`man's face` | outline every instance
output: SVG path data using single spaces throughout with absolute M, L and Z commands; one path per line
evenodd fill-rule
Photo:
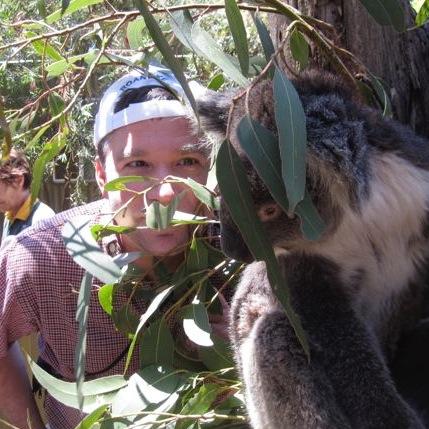
M 20 195 L 22 191 L 19 181 L 11 183 L 5 182 L 7 181 L 0 180 L 0 212 L 4 213 L 10 211 L 15 212 L 20 207 L 22 199 Z
M 104 184 L 118 177 L 138 175 L 161 179 L 171 175 L 187 178 L 189 177 L 200 183 L 206 183 L 209 164 L 207 153 L 198 144 L 198 139 L 192 132 L 188 119 L 180 118 L 155 118 L 132 124 L 114 131 L 107 137 L 108 141 L 105 145 L 105 162 L 103 166 L 98 160 L 96 164 L 97 178 L 101 191 L 104 192 Z M 124 234 L 121 238 L 126 251 L 141 251 L 153 256 L 162 256 L 182 250 L 189 239 L 189 229 L 186 225 L 162 230 L 141 229 L 129 234 Z M 148 205 L 155 200 L 166 206 L 181 192 L 185 191 L 177 210 L 190 213 L 194 213 L 200 203 L 189 188 L 181 184 L 163 183 L 152 188 L 146 194 Z M 144 226 L 145 222 L 143 197 L 139 196 L 126 209 L 116 216 L 116 220 L 119 225 L 134 226 Z M 116 211 L 126 203 L 134 194 L 128 191 L 108 192 L 108 197 L 112 211 Z M 127 184 L 127 188 L 138 192 L 153 186 L 154 180 Z

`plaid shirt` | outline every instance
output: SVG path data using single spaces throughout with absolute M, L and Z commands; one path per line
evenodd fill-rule
M 69 210 L 24 231 L 5 246 L 0 255 L 0 357 L 5 357 L 9 346 L 19 338 L 34 332 L 39 332 L 41 340 L 40 356 L 64 379 L 68 381 L 74 380 L 74 356 L 77 337 L 78 325 L 75 318 L 78 293 L 84 270 L 74 262 L 67 252 L 61 234 L 62 226 L 71 218 L 81 215 L 92 215 L 95 223 L 101 223 L 103 212 L 107 212 L 109 208 L 106 199 Z M 88 378 L 124 373 L 124 358 L 112 366 L 114 362 L 128 346 L 127 338 L 116 330 L 111 319 L 102 309 L 98 302 L 97 292 L 102 283 L 94 279 L 92 287 L 87 333 L 87 349 L 86 370 Z M 51 429 L 73 429 L 84 416 L 78 410 L 66 407 L 47 394 L 45 407 Z M 112 241 L 106 244 L 110 254 L 119 251 L 118 242 Z M 129 369 L 133 373 L 138 368 L 138 354 L 135 353 Z M 134 303 L 134 308 L 139 315 L 147 306 L 147 302 Z

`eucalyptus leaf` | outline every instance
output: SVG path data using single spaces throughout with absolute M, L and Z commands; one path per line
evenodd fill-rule
M 207 187 L 197 182 L 191 178 L 187 178 L 184 182 L 187 186 L 189 186 L 192 191 L 197 198 L 206 205 L 213 210 L 219 210 L 219 200 L 215 196 L 214 192 L 210 191 Z
M 237 127 L 237 136 L 241 146 L 259 175 L 267 187 L 270 193 L 279 206 L 286 212 L 288 211 L 288 201 L 283 181 L 281 175 L 281 165 L 278 139 L 272 132 L 248 116 L 244 116 L 240 121 Z M 296 208 L 296 212 L 301 220 L 301 228 L 305 238 L 311 240 L 318 240 L 325 229 L 324 223 L 313 204 L 310 195 L 306 192 L 303 199 Z
M 160 318 L 150 324 L 143 333 L 139 342 L 140 354 L 139 352 L 140 362 L 140 368 L 154 364 L 160 364 L 168 366 L 173 366 L 174 346 L 174 341 L 170 331 L 164 319 Z
M 132 21 L 128 23 L 126 32 L 129 45 L 131 49 L 138 49 L 144 47 L 143 32 L 145 28 L 145 23 L 143 17 L 138 17 Z
M 54 159 L 66 145 L 66 132 L 61 132 L 52 137 L 50 141 L 44 144 L 43 149 L 36 161 L 34 162 L 32 171 L 31 196 L 32 202 L 35 201 L 39 193 L 43 179 L 46 164 Z
M 381 25 L 389 25 L 393 26 L 396 30 L 400 32 L 405 30 L 406 28 L 404 12 L 400 0 L 360 0 L 360 1 L 377 23 Z
M 247 80 L 231 60 L 219 47 L 212 37 L 196 23 L 193 26 L 191 31 L 192 45 L 198 46 L 205 58 L 215 64 L 232 80 L 241 86 L 246 86 L 248 82 Z
M 145 215 L 146 219 L 146 226 L 152 229 L 161 230 L 169 228 L 171 224 L 171 220 L 173 219 L 178 203 L 177 197 L 175 197 L 169 204 L 165 206 L 158 201 L 154 200 L 146 209 Z
M 145 410 L 150 404 L 158 404 L 168 399 L 173 393 L 174 395 L 183 382 L 183 377 L 176 371 L 168 367 L 164 367 L 157 365 L 151 365 L 139 371 L 131 376 L 128 382 L 128 386 L 120 392 L 112 405 L 112 411 L 115 415 L 131 413 Z M 134 400 L 130 401 L 131 397 Z
M 90 429 L 94 428 L 94 425 L 99 422 L 106 412 L 108 408 L 108 404 L 104 404 L 96 409 L 88 415 L 77 425 L 75 429 Z
M 195 234 L 192 239 L 191 244 L 187 250 L 186 261 L 186 273 L 189 274 L 200 271 L 205 270 L 209 267 L 208 262 L 208 249 L 205 243 L 205 239 L 196 237 Z
M 241 71 L 245 77 L 249 72 L 249 50 L 248 46 L 246 29 L 243 20 L 240 10 L 235 0 L 225 0 L 225 11 L 229 25 L 230 30 L 234 41 L 235 49 L 240 65 Z
M 54 48 L 51 44 L 46 41 L 36 40 L 31 43 L 34 50 L 41 56 L 45 56 L 53 60 L 58 61 L 64 59 L 58 50 Z M 37 34 L 28 30 L 25 34 L 25 37 L 29 39 L 30 38 L 37 36 Z
M 417 26 L 421 26 L 425 24 L 429 19 L 429 0 L 425 0 L 418 11 L 415 21 Z
M 93 237 L 89 226 L 90 220 L 87 216 L 83 216 L 74 218 L 65 224 L 62 231 L 62 235 L 68 252 L 76 263 L 104 283 L 115 283 L 121 278 L 122 273 L 118 265 L 113 261 L 111 257 L 103 252 Z
M 195 99 L 184 75 L 181 64 L 176 58 L 168 42 L 165 38 L 157 22 L 151 13 L 145 0 L 134 0 L 134 2 L 144 19 L 149 32 L 152 38 L 163 57 L 163 58 L 181 85 L 195 114 L 198 119 L 198 113 Z
M 152 179 L 146 176 L 124 176 L 116 178 L 110 181 L 104 185 L 104 191 L 110 192 L 113 191 L 118 191 L 125 190 L 127 189 L 126 184 L 131 183 L 135 183 L 148 181 L 152 180 Z
M 190 11 L 187 9 L 172 12 L 169 16 L 170 25 L 175 35 L 181 43 L 189 49 L 195 51 L 199 55 L 201 55 L 201 51 L 193 44 L 192 39 L 191 32 L 193 24 L 193 20 Z
M 82 390 L 84 401 L 83 412 L 90 413 L 102 405 L 111 403 L 118 390 L 125 386 L 128 382 L 121 375 L 114 375 L 93 380 L 83 383 Z M 76 391 L 76 382 L 67 382 L 56 378 L 44 370 L 29 358 L 29 364 L 32 372 L 37 380 L 54 398 L 63 403 L 74 408 L 78 408 L 78 403 Z
M 114 285 L 112 284 L 104 284 L 98 291 L 98 299 L 100 304 L 103 309 L 108 315 L 112 315 L 113 307 L 113 301 Z
M 125 370 L 126 371 L 129 365 L 134 349 L 138 336 L 138 335 L 143 327 L 150 318 L 160 306 L 168 296 L 169 296 L 176 286 L 173 284 L 157 294 L 150 304 L 145 312 L 140 318 L 140 320 L 136 330 L 128 352 L 126 361 Z
M 216 399 L 222 388 L 223 387 L 216 384 L 207 383 L 200 386 L 197 391 L 186 403 L 180 412 L 180 415 L 189 415 L 193 414 L 199 415 L 204 414 L 209 411 L 212 405 Z M 175 429 L 186 429 L 191 427 L 195 424 L 193 420 L 189 419 L 190 420 L 181 420 L 176 423 Z
M 68 7 L 70 3 L 70 0 L 61 0 L 61 14 L 62 16 Z
M 218 154 L 218 165 L 223 167 L 217 169 L 217 176 L 221 193 L 234 222 L 239 229 L 246 244 L 256 260 L 262 260 L 266 262 L 268 276 L 272 290 L 284 308 L 287 316 L 305 352 L 309 357 L 309 348 L 305 333 L 298 317 L 291 306 L 289 299 L 289 291 L 285 280 L 281 274 L 272 246 L 268 239 L 260 220 L 256 215 L 249 185 L 244 168 L 233 146 L 226 139 L 220 147 Z
M 40 139 L 50 127 L 49 125 L 46 126 L 41 128 L 27 144 L 25 148 L 25 152 L 26 151 L 39 144 Z
M 185 307 L 181 312 L 181 316 L 183 320 L 183 324 L 184 332 L 191 341 L 196 344 L 203 347 L 209 347 L 213 346 L 213 342 L 210 337 L 211 329 L 206 308 L 201 302 L 197 302 Z
M 123 234 L 132 232 L 136 230 L 136 227 L 123 226 L 119 225 L 106 225 L 96 224 L 90 227 L 91 233 L 95 240 L 98 241 L 104 237 L 109 236 L 113 234 Z
M 59 9 L 54 12 L 45 18 L 48 24 L 52 24 L 62 18 L 70 15 L 77 11 L 89 6 L 101 3 L 105 0 L 71 0 L 65 10 Z
M 275 52 L 274 46 L 269 32 L 264 23 L 260 17 L 258 13 L 254 17 L 255 23 L 257 30 L 263 49 L 264 53 L 267 63 L 270 61 Z M 270 67 L 270 72 L 271 72 L 270 76 L 272 77 L 272 73 L 273 67 Z
M 280 154 L 282 162 L 282 177 L 285 185 L 289 203 L 289 214 L 294 213 L 296 205 L 304 198 L 305 191 L 306 169 L 306 146 L 307 140 L 306 123 L 306 119 L 303 107 L 295 88 L 282 71 L 276 68 L 273 84 L 274 104 L 276 123 L 279 135 L 279 140 Z
M 212 90 L 214 91 L 218 91 L 225 82 L 225 78 L 223 74 L 221 73 L 219 73 L 212 77 L 207 86 L 207 88 Z
M 42 18 L 44 18 L 47 16 L 46 5 L 45 0 L 37 0 L 37 1 L 36 5 L 39 13 Z
M 290 47 L 293 58 L 300 64 L 300 69 L 302 70 L 308 66 L 309 60 L 309 47 L 308 43 L 302 33 L 295 27 L 291 34 L 290 39 Z
M 235 365 L 232 356 L 232 352 L 229 343 L 225 340 L 221 338 L 214 334 L 213 333 L 211 337 L 213 342 L 213 346 L 209 348 L 202 348 L 199 350 L 199 354 L 203 362 L 210 371 L 218 371 L 227 368 L 233 368 Z
M 93 277 L 87 271 L 82 280 L 79 292 L 75 319 L 78 323 L 78 333 L 75 351 L 75 357 L 74 361 L 75 365 L 74 373 L 76 380 L 76 386 L 79 408 L 82 410 L 84 403 L 82 388 L 85 376 L 86 350 L 87 328 L 87 324 L 89 311 L 89 307 L 91 295 L 91 290 Z

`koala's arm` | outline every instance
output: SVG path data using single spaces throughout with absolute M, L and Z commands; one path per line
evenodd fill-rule
M 231 329 L 236 359 L 245 385 L 246 402 L 253 428 L 307 428 L 339 428 L 424 428 L 417 416 L 396 391 L 375 340 L 370 332 L 356 316 L 345 293 L 334 266 L 327 260 L 315 257 L 290 256 L 279 261 L 291 291 L 292 304 L 300 317 L 310 345 L 311 361 L 308 361 L 283 311 L 272 294 L 266 275 L 265 263 L 254 263 L 246 269 L 234 300 L 231 313 L 232 321 Z

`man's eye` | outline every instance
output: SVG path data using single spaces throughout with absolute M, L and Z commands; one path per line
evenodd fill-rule
M 148 163 L 142 160 L 135 160 L 126 164 L 126 167 L 135 168 L 143 167 L 147 167 L 148 165 Z
M 194 166 L 198 164 L 199 164 L 199 160 L 198 160 L 194 158 L 182 158 L 178 163 L 178 165 L 183 166 Z

